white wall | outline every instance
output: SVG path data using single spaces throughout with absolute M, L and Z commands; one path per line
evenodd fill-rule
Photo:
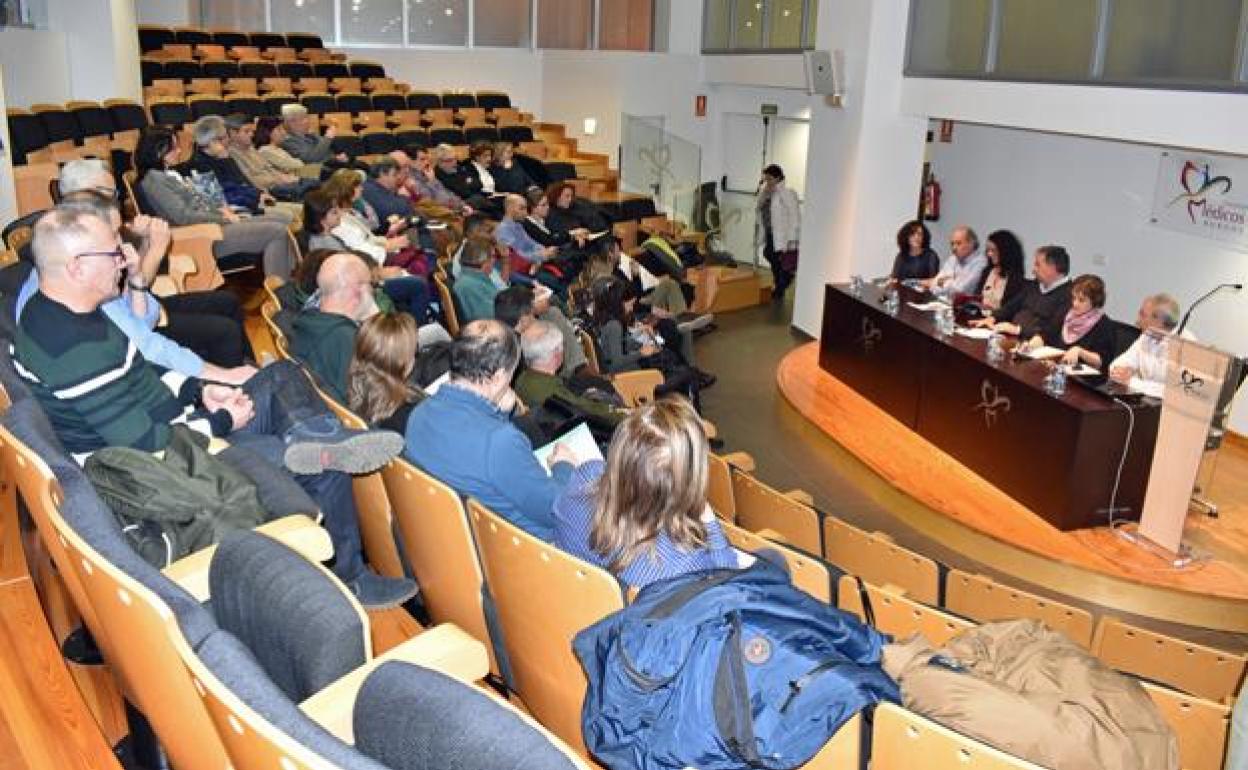
M 135 9 L 132 0 L 106 0 L 102 2 L 83 3 L 79 0 L 48 0 L 49 26 L 64 35 L 72 98 L 79 100 L 101 101 L 111 98 L 125 98 L 142 101 Z
M 138 23 L 143 24 L 170 26 L 178 26 L 197 25 L 199 21 L 199 5 L 198 0 L 134 0 Z
M 8 106 L 24 108 L 36 103 L 63 103 L 72 99 L 72 93 L 65 34 L 56 31 L 7 28 L 0 28 L 0 66 L 3 70 L 4 86 Z
M 3 149 L 0 153 L 0 223 L 7 223 L 17 218 L 18 214 L 15 186 L 13 174 L 11 150 L 11 139 L 8 129 L 7 121 L 2 121 L 0 125 L 0 139 L 3 143 Z M 6 97 L 3 83 L 4 67 L 0 65 L 0 110 L 6 109 Z
M 526 111 L 539 111 L 542 98 L 542 71 L 539 53 L 521 49 L 397 49 L 358 47 L 338 47 L 351 58 L 377 61 L 385 67 L 388 75 L 399 81 L 409 83 L 417 90 L 425 89 L 439 91 L 444 89 L 501 90 L 511 95 L 514 104 Z
M 1107 310 L 1116 318 L 1132 322 L 1141 297 L 1164 290 L 1174 295 L 1184 307 L 1219 282 L 1244 282 L 1248 275 L 1248 253 L 1227 248 L 1225 244 L 1154 227 L 1148 223 L 1161 150 L 1158 146 L 957 123 L 951 144 L 933 143 L 931 153 L 932 166 L 942 183 L 942 220 L 933 229 L 933 241 L 944 243 L 952 226 L 966 221 L 984 235 L 997 228 L 1011 229 L 1020 237 L 1028 254 L 1042 244 L 1057 243 L 1071 251 L 1073 273 L 1093 272 L 1105 278 L 1108 291 Z M 1189 327 L 1203 340 L 1239 354 L 1248 353 L 1248 293 L 1220 295 L 1199 308 Z M 1248 431 L 1248 412 L 1241 410 L 1234 421 L 1236 431 Z

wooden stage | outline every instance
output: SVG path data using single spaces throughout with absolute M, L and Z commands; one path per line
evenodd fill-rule
M 819 343 L 815 341 L 793 350 L 780 364 L 777 374 L 779 389 L 794 408 L 888 482 L 932 510 L 930 514 L 906 519 L 906 523 L 942 544 L 1009 576 L 1110 608 L 1167 621 L 1240 633 L 1248 632 L 1248 447 L 1238 436 L 1223 447 L 1210 496 L 1222 509 L 1219 519 L 1193 513 L 1188 519 L 1185 540 L 1208 558 L 1192 567 L 1174 568 L 1167 561 L 1121 538 L 1107 527 L 1062 532 L 984 480 L 819 367 Z

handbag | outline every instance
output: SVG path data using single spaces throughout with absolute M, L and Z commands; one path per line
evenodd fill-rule
M 162 456 L 127 447 L 106 447 L 95 452 L 85 461 L 84 472 L 100 496 L 113 512 L 131 544 L 144 560 L 162 569 L 180 558 L 214 543 L 228 530 L 256 527 L 267 518 L 252 480 L 207 452 L 208 438 L 182 425 L 174 425 L 169 443 Z

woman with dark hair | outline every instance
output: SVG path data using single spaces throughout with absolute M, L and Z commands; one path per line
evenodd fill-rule
M 1111 320 L 1103 309 L 1106 298 L 1105 284 L 1100 277 L 1090 274 L 1078 276 L 1071 284 L 1071 304 L 1069 310 L 1029 340 L 1027 346 L 1033 348 L 1044 345 L 1065 350 L 1060 362 L 1073 366 L 1085 364 L 1099 370 L 1104 369 L 1113 358 L 1115 347 L 1114 333 Z
M 796 274 L 800 233 L 800 206 L 797 194 L 785 186 L 785 174 L 779 165 L 771 164 L 764 169 L 760 182 L 756 207 L 758 216 L 757 245 L 762 247 L 764 257 L 770 264 L 774 280 L 772 302 L 782 302 L 788 287 L 794 279 Z
M 1021 241 L 1009 230 L 999 230 L 991 233 L 986 240 L 985 251 L 988 263 L 976 293 L 980 295 L 982 306 L 988 310 L 996 310 L 1022 290 L 1026 278 L 1024 272 L 1024 253 Z
M 671 397 L 634 409 L 616 429 L 605 460 L 586 462 L 573 471 L 571 480 L 554 503 L 555 544 L 570 553 L 607 569 L 624 582 L 636 588 L 695 571 L 738 567 L 737 557 L 707 501 L 709 445 L 701 419 L 685 399 Z
M 572 184 L 564 181 L 551 184 L 546 191 L 546 198 L 550 205 L 550 210 L 546 218 L 547 225 L 552 229 L 570 232 L 581 228 L 587 233 L 610 229 L 594 204 L 577 199 L 575 189 Z
M 284 279 L 289 278 L 296 262 L 286 221 L 265 216 L 244 217 L 226 206 L 216 206 L 187 179 L 174 169 L 179 159 L 179 152 L 174 131 L 162 126 L 149 126 L 143 130 L 134 152 L 134 162 L 138 179 L 136 194 L 141 195 L 146 212 L 165 220 L 174 226 L 210 223 L 222 226 L 223 239 L 214 243 L 213 252 L 217 259 L 232 255 L 263 253 L 263 264 L 266 275 L 275 275 Z
M 698 391 L 715 383 L 714 376 L 697 369 L 693 363 L 691 334 L 680 331 L 672 320 L 651 315 L 641 323 L 634 318 L 633 310 L 636 303 L 625 281 L 616 277 L 599 280 L 592 288 L 592 303 L 590 318 L 602 356 L 601 364 L 605 372 L 614 373 L 650 368 L 659 370 L 664 375 L 664 383 L 656 389 L 656 395 L 674 392 L 684 393 L 698 403 Z
M 585 256 L 584 252 L 588 231 L 582 227 L 566 230 L 554 226 L 549 219 L 550 203 L 544 192 L 539 189 L 531 189 L 526 195 L 528 206 L 528 214 L 521 223 L 531 238 L 543 246 L 552 246 L 569 256 L 579 256 L 583 262 Z
M 305 251 L 315 253 L 322 251 L 339 252 L 354 251 L 335 234 L 342 220 L 342 211 L 332 191 L 319 188 L 305 195 L 303 214 L 303 233 L 306 240 Z M 430 291 L 427 283 L 420 277 L 407 274 L 401 267 L 378 266 L 370 257 L 370 268 L 382 285 L 383 292 L 393 303 L 393 307 L 411 314 L 419 323 L 424 324 L 431 320 Z M 315 289 L 315 270 L 311 276 L 312 287 L 306 292 L 309 296 Z
M 930 230 L 920 221 L 912 220 L 902 225 L 896 236 L 898 251 L 894 261 L 891 277 L 895 281 L 918 280 L 933 278 L 939 271 L 940 267 L 939 256 L 930 248 L 931 240 Z

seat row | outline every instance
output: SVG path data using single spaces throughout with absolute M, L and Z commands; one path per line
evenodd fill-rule
M 318 35 L 306 33 L 289 33 L 245 32 L 228 29 L 206 29 L 194 27 L 170 27 L 144 24 L 138 26 L 138 40 L 141 52 L 160 51 L 166 44 L 199 45 L 213 44 L 227 47 L 252 46 L 260 49 L 289 47 L 297 51 L 309 49 L 324 49 L 324 43 Z
M 228 78 L 247 77 L 255 78 L 284 77 L 293 79 L 317 77 L 326 79 L 352 77 L 363 79 L 387 77 L 384 67 L 376 62 L 365 61 L 308 63 L 304 62 L 267 61 L 258 57 L 235 60 L 225 58 L 198 60 L 187 58 L 155 58 L 146 55 L 140 62 L 143 86 L 151 86 L 156 80 L 175 79 L 190 83 L 193 79 L 214 78 L 223 81 Z
M 133 101 L 124 99 L 111 99 L 104 102 L 74 101 L 64 105 L 36 104 L 29 110 L 10 108 L 6 113 L 12 147 L 13 165 L 53 161 L 58 153 L 72 154 L 76 148 L 86 148 L 105 157 L 116 141 L 132 147 L 140 130 L 149 124 L 149 116 L 144 107 Z

